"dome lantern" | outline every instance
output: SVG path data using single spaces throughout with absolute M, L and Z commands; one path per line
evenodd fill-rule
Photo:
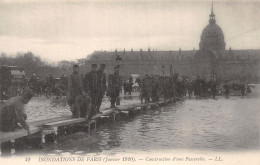
M 215 24 L 216 23 L 215 16 L 213 9 L 213 1 L 212 3 L 211 14 L 210 13 L 209 17 L 210 15 L 209 24 Z

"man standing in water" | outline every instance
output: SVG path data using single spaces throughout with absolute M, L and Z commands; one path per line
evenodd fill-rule
M 26 130 L 28 131 L 28 134 L 30 134 L 30 128 L 27 122 L 26 123 L 27 116 L 25 112 L 25 104 L 27 104 L 33 96 L 33 92 L 29 89 L 26 91 L 20 96 L 13 97 L 8 100 L 7 101 L 4 105 L 1 110 L 1 123 L 0 125 L 1 131 L 8 132 L 13 131 L 17 128 L 19 128 L 18 123 Z

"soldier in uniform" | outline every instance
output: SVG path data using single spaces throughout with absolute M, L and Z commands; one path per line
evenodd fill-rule
M 152 101 L 154 102 L 159 101 L 159 81 L 158 76 L 154 76 L 152 79 L 152 84 L 151 82 L 152 88 L 152 94 L 151 92 L 152 97 Z
M 84 84 L 85 92 L 90 96 L 92 101 L 91 102 L 91 116 L 92 116 L 98 113 L 98 103 L 100 92 L 99 74 L 97 68 L 97 64 L 92 64 L 91 69 L 92 70 L 85 75 Z
M 80 75 L 79 74 L 79 67 L 76 63 L 74 66 L 73 64 L 73 72 L 70 76 L 69 74 L 68 82 L 68 86 L 67 101 L 70 107 L 71 112 L 73 117 L 79 117 L 79 112 L 77 110 L 77 105 L 75 103 L 77 97 L 83 93 L 82 80 Z
M 141 103 L 143 102 L 143 98 L 145 99 L 145 103 L 146 103 L 150 102 L 151 94 L 151 83 L 150 78 L 148 74 L 146 74 L 144 79 L 142 80 L 141 91 Z
M 109 75 L 108 80 L 108 91 L 107 95 L 110 96 L 111 100 L 110 99 L 111 104 L 110 108 L 115 108 L 116 101 L 120 100 L 119 99 L 120 90 L 121 86 L 121 81 L 119 75 L 119 68 L 117 65 L 114 69 L 114 74 Z M 118 102 L 117 105 L 119 105 Z
M 99 85 L 99 89 L 100 87 L 99 93 L 97 105 L 97 110 L 98 114 L 100 112 L 99 110 L 102 103 L 102 100 L 105 93 L 107 87 L 106 86 L 106 74 L 104 72 L 106 64 L 105 66 L 105 64 L 101 64 L 99 69 L 98 71 Z

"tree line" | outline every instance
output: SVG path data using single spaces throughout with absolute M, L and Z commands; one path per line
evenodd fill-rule
M 77 62 L 70 61 L 66 61 L 64 60 L 57 63 L 51 63 L 45 60 L 41 59 L 41 57 L 36 55 L 31 52 L 21 53 L 23 52 L 19 52 L 14 55 L 15 56 L 8 55 L 5 53 L 1 53 L 0 58 L 0 65 L 16 66 L 21 67 L 25 69 L 26 77 L 27 78 L 31 77 L 34 72 L 40 79 L 44 79 L 50 76 L 51 75 L 54 77 L 59 77 L 63 74 L 67 75 L 71 73 L 71 70 L 72 66 Z

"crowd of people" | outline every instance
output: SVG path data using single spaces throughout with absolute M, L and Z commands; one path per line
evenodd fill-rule
M 175 99 L 176 97 L 180 97 L 184 95 L 185 91 L 184 82 L 185 84 L 184 79 L 181 81 L 178 79 L 178 75 L 177 74 L 173 76 L 170 77 L 166 76 L 161 76 L 155 75 L 149 76 L 147 73 L 143 79 L 137 79 L 137 81 L 141 89 L 140 92 L 141 101 L 142 103 L 144 99 L 145 102 L 149 102 L 151 101 L 156 102 L 154 101 L 159 101 L 160 98 L 164 98 L 164 100 L 169 99 Z
M 207 98 L 211 97 L 215 99 L 216 96 L 224 94 L 228 98 L 231 90 L 238 93 L 243 96 L 247 94 L 252 92 L 250 86 L 245 83 L 240 83 L 234 82 L 232 83 L 209 80 L 204 79 L 198 76 L 194 79 L 185 76 L 179 77 L 177 73 L 171 76 L 166 76 L 150 75 L 146 74 L 144 78 L 137 80 L 139 85 L 141 89 L 141 102 L 146 101 L 144 102 L 157 101 L 161 98 L 168 99 L 176 99 L 176 97 L 182 97 L 187 95 L 190 97 L 195 96 L 195 98 Z
M 65 94 L 67 90 L 68 78 L 67 76 L 63 74 L 60 78 L 54 78 L 51 74 L 45 79 L 41 79 L 37 77 L 35 73 L 33 73 L 31 77 L 28 80 L 24 79 L 22 84 L 26 87 L 29 87 L 34 93 L 34 94 L 39 96 L 41 95 L 45 95 L 48 97 L 50 97 L 50 95 L 57 96 L 57 97 L 60 96 L 65 95 Z

